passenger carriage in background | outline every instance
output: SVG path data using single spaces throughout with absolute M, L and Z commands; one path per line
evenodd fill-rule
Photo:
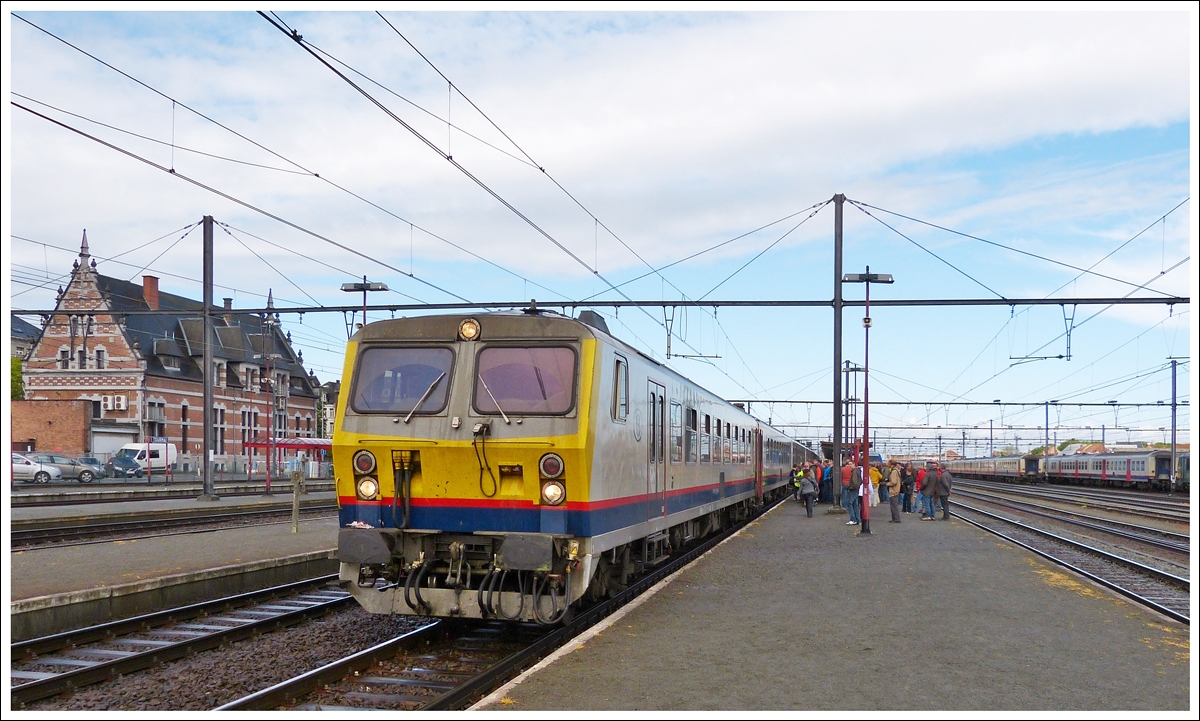
M 585 310 L 580 319 L 533 311 L 435 316 L 376 322 L 364 327 L 349 341 L 333 446 L 340 511 L 339 555 L 342 581 L 369 612 L 491 618 L 556 623 L 580 600 L 600 598 L 624 588 L 630 577 L 664 560 L 671 551 L 750 515 L 766 501 L 785 494 L 791 465 L 816 458 L 813 452 L 610 335 L 601 317 Z
M 1170 451 L 1159 449 L 1143 449 L 1137 451 L 1088 454 L 1063 455 L 1044 457 L 1035 455 L 953 460 L 946 463 L 954 475 L 985 480 L 1015 482 L 1047 482 L 1057 484 L 1106 486 L 1166 491 L 1170 483 Z M 1179 474 L 1176 485 L 1181 489 L 1188 489 L 1190 473 L 1189 454 L 1184 452 L 1177 455 Z

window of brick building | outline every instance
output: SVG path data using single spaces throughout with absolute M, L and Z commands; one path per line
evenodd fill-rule
M 97 369 L 102 369 L 106 368 L 106 351 L 103 349 L 97 349 L 95 352 L 95 361 Z
M 60 369 L 70 369 L 70 350 L 59 350 L 58 364 Z

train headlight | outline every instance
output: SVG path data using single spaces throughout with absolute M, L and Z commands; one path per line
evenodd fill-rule
M 565 467 L 564 461 L 558 454 L 552 453 L 543 455 L 539 462 L 539 469 L 542 477 L 550 479 L 555 479 L 562 475 Z
M 566 496 L 565 487 L 561 481 L 556 480 L 543 483 L 541 490 L 541 497 L 544 503 L 548 505 L 559 505 L 565 500 Z
M 360 499 L 367 500 L 372 500 L 378 495 L 379 489 L 378 481 L 375 478 L 367 476 L 360 479 L 357 484 L 357 493 Z
M 367 474 L 373 472 L 377 465 L 375 457 L 371 452 L 364 450 L 360 450 L 354 455 L 352 460 L 354 471 L 358 474 Z
M 478 321 L 474 319 L 466 319 L 461 322 L 459 328 L 459 339 L 466 341 L 473 341 L 479 338 L 480 330 L 480 326 Z

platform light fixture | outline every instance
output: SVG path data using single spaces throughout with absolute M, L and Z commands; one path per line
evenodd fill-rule
M 362 325 L 365 326 L 367 322 L 367 292 L 385 291 L 389 290 L 388 286 L 384 283 L 380 282 L 368 282 L 367 277 L 364 275 L 361 283 L 357 282 L 353 283 L 343 283 L 340 289 L 344 292 L 362 292 L 363 296 L 363 318 Z M 348 336 L 350 329 L 348 325 Z
M 869 333 L 872 323 L 869 313 L 869 291 L 871 283 L 882 284 L 892 284 L 894 280 L 891 274 L 871 273 L 868 265 L 864 274 L 845 274 L 841 282 L 854 283 L 863 283 L 865 287 L 865 314 L 863 320 L 864 333 L 863 396 L 863 431 L 861 459 L 862 467 L 862 485 L 863 501 L 861 505 L 861 529 L 858 536 L 872 536 L 869 521 L 870 495 L 870 451 L 868 414 L 869 410 L 868 382 L 869 376 Z

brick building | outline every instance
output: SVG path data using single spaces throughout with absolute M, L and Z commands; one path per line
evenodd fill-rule
M 65 449 L 107 458 L 124 444 L 162 436 L 180 448 L 180 470 L 195 469 L 203 444 L 202 303 L 158 290 L 158 278 L 144 275 L 142 285 L 98 274 L 85 235 L 68 286 L 60 291 L 55 311 L 47 320 L 27 362 L 24 374 L 26 404 L 14 404 L 14 442 L 31 440 L 16 437 L 17 413 L 38 413 L 39 401 L 86 401 L 91 405 L 84 434 L 88 448 Z M 231 299 L 225 298 L 224 307 L 211 309 L 214 330 L 213 439 L 214 460 L 230 472 L 264 460 L 257 450 L 245 446 L 256 436 L 267 436 L 273 422 L 275 437 L 317 437 L 317 381 L 303 369 L 302 355 L 295 352 L 273 318 L 234 314 Z M 31 425 L 23 418 L 21 428 L 38 428 L 36 421 Z

